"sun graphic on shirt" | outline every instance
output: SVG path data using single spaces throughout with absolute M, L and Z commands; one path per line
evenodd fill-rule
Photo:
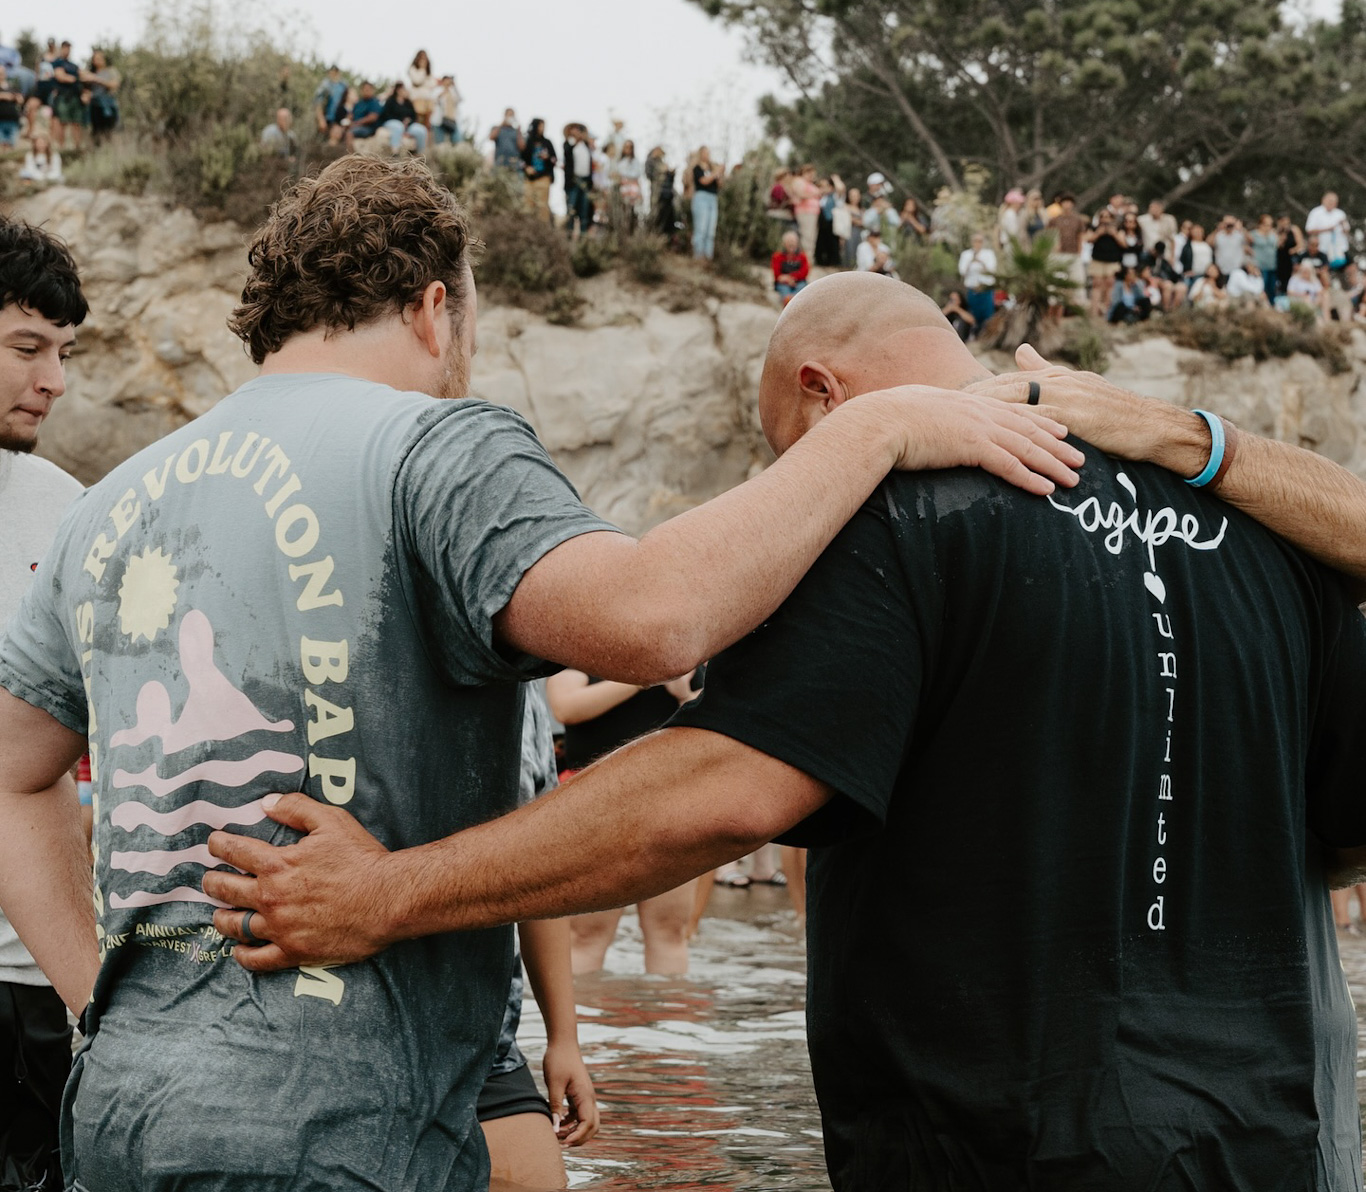
M 130 558 L 119 588 L 119 620 L 122 631 L 135 641 L 141 636 L 152 642 L 158 633 L 168 627 L 177 603 L 178 572 L 170 557 L 160 549 L 145 548 L 141 553 Z

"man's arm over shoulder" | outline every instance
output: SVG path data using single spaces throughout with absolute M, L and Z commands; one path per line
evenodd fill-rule
M 210 870 L 204 877 L 205 891 L 233 905 L 261 912 L 251 929 L 276 943 L 235 953 L 248 968 L 276 968 L 328 959 L 357 960 L 398 939 L 620 905 L 659 893 L 805 823 L 810 836 L 884 818 L 919 701 L 923 652 L 920 622 L 936 621 L 938 583 L 926 558 L 919 608 L 913 608 L 902 559 L 885 518 L 865 509 L 844 530 L 773 618 L 711 664 L 703 697 L 680 712 L 671 726 L 627 746 L 576 776 L 554 793 L 502 819 L 404 853 L 388 854 L 346 813 L 297 795 L 285 796 L 269 814 L 309 833 L 299 844 L 279 849 L 248 838 L 215 832 L 210 850 L 251 877 Z M 218 912 L 218 929 L 239 939 L 241 911 Z M 838 805 L 816 820 L 834 794 Z
M 911 388 L 861 395 L 825 417 L 762 475 L 650 531 L 638 541 L 621 535 L 587 534 L 556 548 L 529 569 L 494 624 L 502 640 L 520 651 L 606 678 L 644 684 L 658 683 L 685 673 L 740 638 L 771 614 L 892 467 L 914 469 L 977 465 L 1035 493 L 1051 491 L 1054 483 L 1076 483 L 1070 467 L 1081 464 L 1081 454 L 1058 452 L 1059 423 L 1004 426 L 993 421 L 1001 407 L 962 394 Z
M 1366 599 L 1366 482 L 1330 460 L 1299 447 L 1239 430 L 1234 458 L 1216 494 L 1314 558 L 1356 581 L 1355 598 Z M 1040 386 L 1039 408 L 1067 422 L 1072 432 L 1101 450 L 1121 458 L 1153 462 L 1184 477 L 1196 477 L 1210 460 L 1211 434 L 1203 419 L 1186 409 L 1119 388 L 1098 375 L 1049 366 L 1032 348 L 1024 347 L 1016 355 L 1022 370 L 974 385 L 971 391 L 1024 402 L 1031 380 Z

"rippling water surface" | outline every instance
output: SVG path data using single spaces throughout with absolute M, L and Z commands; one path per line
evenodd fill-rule
M 627 912 L 602 976 L 577 979 L 581 1045 L 597 1089 L 603 1118 L 600 1135 L 585 1147 L 566 1152 L 571 1188 L 621 1192 L 631 1189 L 722 1189 L 805 1192 L 828 1192 L 803 1027 L 805 953 L 785 891 L 759 885 L 743 892 L 717 888 L 693 946 L 691 972 L 683 979 L 645 977 L 637 920 Z M 533 1001 L 528 1000 L 519 1039 L 538 1074 L 545 1033 Z
M 589 1146 L 567 1153 L 571 1187 L 589 1192 L 625 1192 L 637 1189 L 728 1189 L 770 1192 L 828 1192 L 803 1028 L 805 953 L 784 891 L 758 886 L 746 891 L 716 890 L 694 946 L 691 972 L 686 979 L 645 977 L 638 925 L 628 911 L 602 977 L 579 978 L 580 1039 L 602 1106 L 603 1130 Z M 1359 1099 L 1366 1117 L 1366 935 L 1339 937 L 1340 948 L 1360 1026 L 1357 1077 Z M 528 999 L 520 1039 L 538 1074 L 545 1033 L 534 1002 Z

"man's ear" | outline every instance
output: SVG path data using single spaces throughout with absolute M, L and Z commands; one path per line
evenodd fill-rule
M 800 366 L 798 376 L 799 385 L 803 396 L 806 400 L 818 402 L 826 413 L 842 405 L 849 396 L 845 387 L 824 364 L 808 361 Z
M 431 357 L 439 359 L 443 357 L 447 346 L 443 339 L 443 329 L 446 336 L 450 334 L 449 321 L 446 308 L 447 290 L 443 282 L 436 280 L 427 285 L 413 310 L 413 330 Z

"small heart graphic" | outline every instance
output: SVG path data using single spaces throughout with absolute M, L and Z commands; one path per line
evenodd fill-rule
M 1145 572 L 1143 577 L 1145 586 L 1150 593 L 1157 598 L 1159 602 L 1165 603 L 1166 594 L 1165 585 L 1159 576 L 1151 572 Z

